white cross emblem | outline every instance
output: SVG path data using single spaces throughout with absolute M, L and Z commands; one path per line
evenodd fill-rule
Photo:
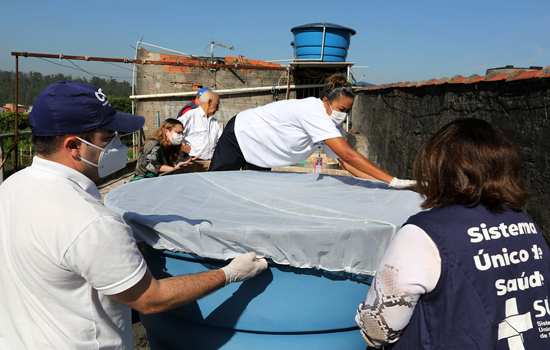
M 520 315 L 518 311 L 517 302 L 516 298 L 511 298 L 506 300 L 505 305 L 505 319 L 499 324 L 498 331 L 498 340 L 507 339 L 509 348 L 511 350 L 525 350 L 523 343 L 523 334 L 521 333 L 533 328 L 533 326 L 530 312 L 525 313 Z

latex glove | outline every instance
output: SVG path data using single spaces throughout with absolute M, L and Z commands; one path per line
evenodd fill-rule
M 246 280 L 255 276 L 266 269 L 268 265 L 266 259 L 256 257 L 256 252 L 249 252 L 244 254 L 239 255 L 232 260 L 229 264 L 222 268 L 225 274 L 226 280 L 226 284 L 234 282 L 240 282 Z
M 397 189 L 405 189 L 414 187 L 417 183 L 415 180 L 401 179 L 394 177 L 389 184 L 389 187 Z

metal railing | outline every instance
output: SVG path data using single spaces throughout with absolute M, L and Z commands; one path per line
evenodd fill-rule
M 18 145 L 17 149 L 14 144 L 15 133 L 0 133 L 0 183 L 8 176 L 20 169 L 30 165 L 35 154 L 34 148 L 32 145 L 31 138 L 32 134 L 30 130 L 18 131 Z M 128 154 L 129 161 L 136 160 L 139 156 L 141 145 L 141 139 L 139 131 L 134 133 L 125 135 L 121 137 L 123 143 L 127 145 L 129 149 Z
M 32 160 L 32 155 L 33 153 L 31 141 L 31 130 L 25 130 L 23 131 L 19 131 L 17 136 L 18 140 L 17 151 L 14 142 L 16 137 L 15 133 L 0 133 L 0 182 L 5 177 L 16 171 L 16 166 L 21 167 L 28 166 Z

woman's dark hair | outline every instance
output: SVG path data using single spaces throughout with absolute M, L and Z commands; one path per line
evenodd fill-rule
M 355 95 L 352 89 L 351 85 L 343 75 L 339 74 L 333 74 L 326 79 L 325 84 L 320 97 L 322 98 L 326 97 L 330 102 L 341 96 L 346 96 L 354 99 Z
M 171 162 L 175 162 L 179 156 L 181 145 L 172 145 L 171 140 L 168 139 L 166 131 L 170 131 L 177 125 L 183 126 L 182 122 L 174 118 L 166 118 L 162 123 L 155 133 L 153 139 L 157 140 L 163 147 L 168 160 Z
M 524 206 L 527 199 L 527 195 L 520 178 L 520 159 L 517 151 L 512 143 L 506 138 L 502 132 L 483 120 L 470 118 L 456 120 L 448 124 L 441 129 L 421 148 L 414 163 L 414 175 L 417 181 L 418 191 L 426 197 L 422 208 L 435 208 L 456 204 L 470 206 L 481 204 L 493 212 L 502 212 L 507 208 L 519 210 Z

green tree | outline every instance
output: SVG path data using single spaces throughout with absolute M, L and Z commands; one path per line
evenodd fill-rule
M 109 98 L 109 100 L 113 108 L 119 111 L 127 113 L 131 113 L 131 102 L 129 98 L 127 97 L 112 97 L 114 98 Z
M 72 80 L 91 84 L 102 88 L 111 101 L 114 98 L 127 98 L 131 93 L 131 84 L 125 81 L 119 81 L 112 79 L 105 79 L 97 77 L 93 77 L 89 79 L 60 74 L 44 75 L 38 72 L 27 72 L 29 73 L 20 72 L 20 99 L 19 103 L 27 106 L 31 105 L 38 94 L 48 85 L 57 81 L 66 80 Z M 15 102 L 15 73 L 7 71 L 0 71 L 0 105 L 7 103 L 11 103 Z

